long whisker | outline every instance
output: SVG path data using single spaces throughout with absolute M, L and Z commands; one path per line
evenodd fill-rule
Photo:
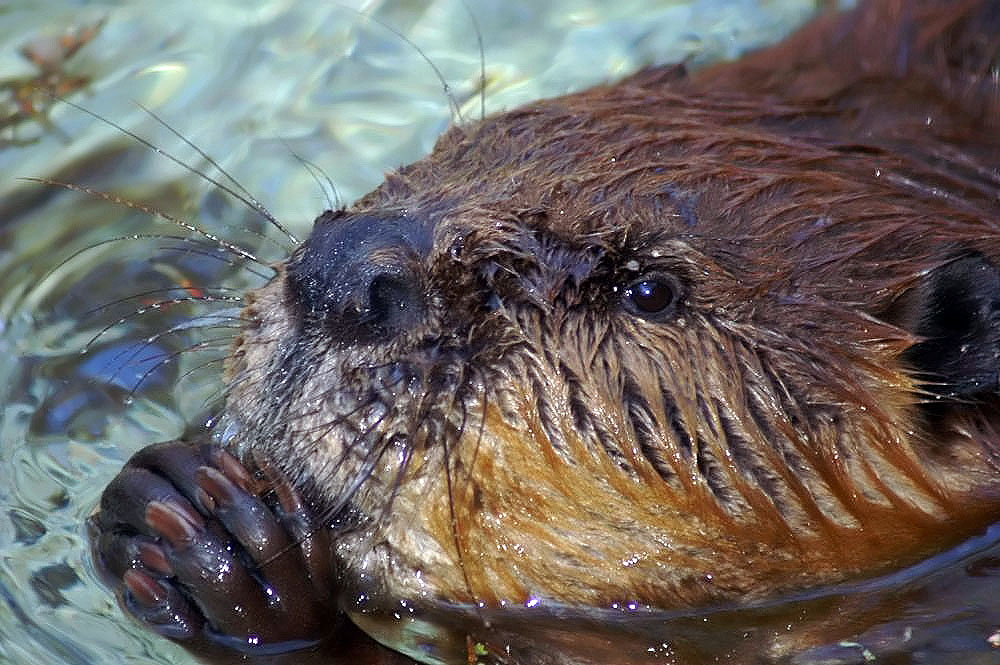
M 148 362 L 157 360 L 156 364 L 149 368 L 139 376 L 127 395 L 127 399 L 134 399 L 136 392 L 150 375 L 183 355 L 200 351 L 221 351 L 232 341 L 230 337 L 203 340 L 168 354 L 163 353 L 150 355 L 142 360 Z M 222 362 L 226 359 L 224 355 L 200 364 L 179 376 L 179 380 L 185 379 L 197 371 L 217 362 Z
M 185 236 L 166 234 L 159 234 L 139 233 L 110 238 L 93 243 L 74 252 L 44 273 L 37 283 L 42 284 L 57 271 L 84 253 L 112 243 L 137 240 L 168 240 L 193 244 L 197 246 L 202 246 L 215 248 L 216 245 L 205 243 L 205 241 Z M 234 266 L 239 265 L 245 269 L 250 270 L 245 265 L 233 263 Z M 262 264 L 269 268 L 273 270 L 270 265 Z M 267 276 L 262 276 L 267 280 Z
M 354 472 L 352 480 L 341 490 L 340 495 L 327 511 L 323 513 L 324 518 L 332 517 L 341 511 L 357 493 L 360 488 L 371 476 L 377 466 L 379 461 L 389 446 L 389 442 L 380 437 L 380 444 L 366 454 L 362 465 Z M 345 462 L 349 453 L 353 451 L 358 442 L 366 438 L 381 425 L 387 416 L 383 415 L 355 437 L 354 442 L 346 448 L 333 468 L 335 474 L 339 466 Z
M 260 203 L 241 185 L 214 160 L 149 109 L 141 104 L 136 103 L 148 114 L 196 151 L 232 182 L 243 194 L 220 182 L 196 167 L 192 166 L 148 140 L 117 123 L 96 113 L 85 107 L 62 97 L 60 101 L 119 131 L 144 146 L 163 156 L 189 172 L 199 176 L 243 203 L 250 209 L 256 212 L 290 239 L 293 244 L 298 244 L 297 239 Z
M 466 560 L 459 533 L 458 515 L 455 502 L 455 489 L 452 474 L 451 456 L 454 451 L 448 442 L 448 437 L 442 437 L 443 459 L 450 521 L 452 526 L 452 536 L 458 559 L 459 567 L 463 577 L 463 583 L 475 601 L 477 595 L 472 592 L 472 587 L 466 564 Z
M 272 225 L 289 239 L 293 245 L 299 244 L 299 240 L 248 190 L 211 156 L 176 129 L 155 112 L 139 102 L 135 102 L 140 108 L 187 145 L 193 149 L 203 158 L 207 161 L 235 186 L 243 196 L 241 196 L 228 187 L 196 168 L 191 167 L 160 148 L 153 146 L 154 150 L 205 179 L 236 198 L 256 211 Z
M 205 401 L 204 406 L 210 405 L 224 399 L 233 386 L 232 381 L 223 385 L 221 385 L 208 396 Z M 225 363 L 228 358 L 228 354 L 222 354 L 220 356 L 193 367 L 177 378 L 185 378 L 189 375 L 202 370 L 211 365 L 217 363 Z M 232 344 L 233 338 L 232 336 L 213 338 L 203 342 L 214 344 L 218 344 L 220 349 L 226 349 Z
M 462 0 L 462 5 L 469 18 L 475 33 L 479 52 L 480 68 L 480 120 L 485 119 L 486 111 L 485 113 L 486 101 L 485 93 L 486 87 L 485 54 L 483 36 L 477 18 L 466 0 Z
M 132 365 L 154 360 L 158 358 L 164 358 L 164 354 L 160 352 L 154 352 L 147 356 L 140 359 L 139 356 L 159 340 L 166 336 L 191 329 L 206 328 L 218 329 L 225 326 L 211 325 L 213 326 L 197 326 L 190 328 L 173 328 L 151 337 L 136 348 L 123 350 L 108 361 L 108 365 L 117 364 L 117 368 L 108 378 L 112 383 L 124 369 Z M 166 364 L 172 358 L 186 351 L 183 349 L 172 353 L 144 373 L 131 392 L 138 388 L 142 381 L 154 371 Z M 191 346 L 196 349 L 202 342 L 198 342 Z M 239 330 L 237 326 L 232 326 L 233 330 Z M 232 336 L 224 338 L 231 340 Z
M 260 564 L 261 568 L 269 564 L 310 537 L 326 524 L 333 520 L 335 516 L 343 510 L 360 488 L 371 476 L 385 452 L 390 448 L 390 441 L 380 438 L 378 442 L 366 456 L 362 465 L 355 474 L 351 482 L 341 490 L 339 496 L 331 506 L 323 510 L 304 535 L 280 550 Z M 381 418 L 355 438 L 356 442 L 363 439 L 379 426 Z M 354 443 L 331 469 L 334 474 L 354 445 Z M 314 444 L 320 440 L 321 436 L 313 440 Z
M 171 306 L 189 303 L 223 302 L 225 303 L 240 302 L 242 298 L 230 296 L 186 296 L 158 301 L 137 309 L 104 327 L 84 345 L 82 353 L 88 352 L 95 342 L 112 329 L 150 313 L 160 311 Z M 234 316 L 212 315 L 217 318 L 229 321 L 246 321 L 240 317 Z M 186 327 L 182 329 L 189 329 L 192 327 Z
M 197 255 L 228 264 L 236 268 L 239 268 L 265 281 L 271 280 L 271 276 L 266 275 L 259 271 L 235 260 L 228 256 L 221 256 L 214 251 L 218 248 L 196 249 L 189 247 L 164 246 L 157 248 L 162 252 L 174 252 L 191 255 Z M 271 266 L 266 266 L 272 270 Z
M 159 218 L 172 223 L 184 229 L 209 240 L 220 246 L 229 250 L 241 257 L 265 267 L 272 268 L 268 264 L 243 248 L 182 219 L 146 205 L 141 204 L 110 193 L 84 186 L 45 178 L 29 177 L 23 177 L 22 180 L 55 186 L 82 193 L 108 202 L 117 205 L 142 212 L 150 216 Z
M 149 290 L 140 292 L 121 298 L 106 302 L 94 308 L 87 310 L 81 314 L 81 318 L 85 318 L 107 310 L 116 305 L 152 296 L 157 296 L 179 291 L 190 294 L 192 293 L 192 287 L 180 286 L 175 286 Z M 196 290 L 200 292 L 214 291 L 239 293 L 239 291 L 225 287 L 212 287 L 211 289 L 207 288 L 197 288 Z M 238 302 L 243 299 L 239 296 L 228 296 L 222 295 L 217 297 L 217 301 L 229 301 Z
M 172 326 L 168 329 L 147 337 L 137 349 L 132 349 L 132 356 L 126 363 L 131 361 L 137 353 L 154 344 L 167 335 L 187 331 L 206 329 L 230 328 L 239 331 L 242 327 L 243 319 L 237 316 L 217 315 L 202 315 L 192 321 Z M 105 327 L 88 342 L 82 350 L 80 354 L 87 354 L 97 341 L 122 322 L 116 322 Z M 131 349 L 124 349 L 111 360 L 115 361 L 129 353 Z M 200 326 L 194 321 L 214 321 Z M 135 317 L 124 317 L 123 321 Z M 149 310 L 140 313 L 148 313 Z M 233 325 L 234 321 L 239 325 Z
M 464 122 L 457 100 L 452 92 L 450 85 L 439 68 L 427 54 L 412 40 L 391 25 L 372 15 L 351 7 L 340 5 L 345 9 L 379 25 L 399 38 L 416 51 L 419 55 L 432 69 L 442 86 L 443 91 L 449 103 L 449 108 L 454 119 L 459 123 Z
M 321 424 L 300 431 L 305 434 L 316 432 L 321 432 L 320 438 L 337 426 L 358 413 L 372 404 L 375 400 L 371 400 L 362 402 L 348 412 L 338 415 L 333 419 Z M 292 413 L 286 415 L 273 421 L 274 426 L 282 427 L 288 425 L 307 416 L 314 416 L 320 413 L 323 407 L 320 404 L 311 409 Z M 323 397 L 335 391 L 331 390 L 324 393 Z

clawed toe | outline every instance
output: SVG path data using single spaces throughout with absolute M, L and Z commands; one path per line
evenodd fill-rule
M 106 490 L 89 524 L 95 563 L 103 579 L 116 590 L 125 610 L 151 629 L 202 656 L 263 644 L 273 645 L 294 641 L 301 645 L 326 636 L 339 622 L 330 602 L 330 583 L 330 551 L 324 535 L 314 535 L 301 501 L 285 481 L 273 496 L 273 508 L 261 495 L 262 485 L 241 463 L 225 451 L 178 441 L 149 447 L 134 456 Z M 309 547 L 300 547 L 305 538 Z

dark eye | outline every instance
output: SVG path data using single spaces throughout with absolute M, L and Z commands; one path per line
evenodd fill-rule
M 676 279 L 663 275 L 654 275 L 642 278 L 628 285 L 623 291 L 623 301 L 626 309 L 632 313 L 645 318 L 661 318 L 673 312 L 680 297 L 680 286 Z

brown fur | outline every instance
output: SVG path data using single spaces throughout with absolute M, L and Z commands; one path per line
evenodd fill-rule
M 423 608 L 464 607 L 490 612 L 540 599 L 542 606 L 604 608 L 632 602 L 668 610 L 754 600 L 893 570 L 953 544 L 1000 517 L 1000 428 L 996 389 L 931 410 L 935 379 L 918 375 L 904 354 L 920 340 L 907 313 L 929 276 L 970 252 L 1000 266 L 1000 10 L 994 1 L 938 2 L 893 0 L 820 21 L 776 48 L 688 76 L 679 68 L 647 70 L 621 82 L 538 103 L 449 130 L 426 159 L 401 169 L 346 212 L 328 213 L 318 224 L 334 233 L 365 216 L 400 224 L 402 241 L 378 242 L 365 265 L 392 266 L 418 286 L 423 309 L 405 328 L 368 336 L 360 323 L 328 324 L 338 306 L 304 302 L 288 276 L 302 270 L 318 240 L 307 241 L 270 284 L 252 296 L 248 325 L 230 359 L 228 415 L 246 434 L 240 445 L 277 462 L 331 512 L 353 516 L 336 547 L 345 587 L 344 607 L 372 635 L 395 644 L 391 623 L 378 618 L 402 600 Z M 667 320 L 649 320 L 622 309 L 622 290 L 642 274 L 675 278 L 680 302 Z M 349 292 L 352 275 L 330 278 Z

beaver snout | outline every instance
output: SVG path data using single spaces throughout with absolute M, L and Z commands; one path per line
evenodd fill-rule
M 427 309 L 425 261 L 433 245 L 428 226 L 402 212 L 347 214 L 342 211 L 327 211 L 316 220 L 313 233 L 296 252 L 288 267 L 287 290 L 305 328 L 319 326 L 338 341 L 347 344 L 372 342 L 375 338 L 395 335 L 410 329 L 424 319 Z

